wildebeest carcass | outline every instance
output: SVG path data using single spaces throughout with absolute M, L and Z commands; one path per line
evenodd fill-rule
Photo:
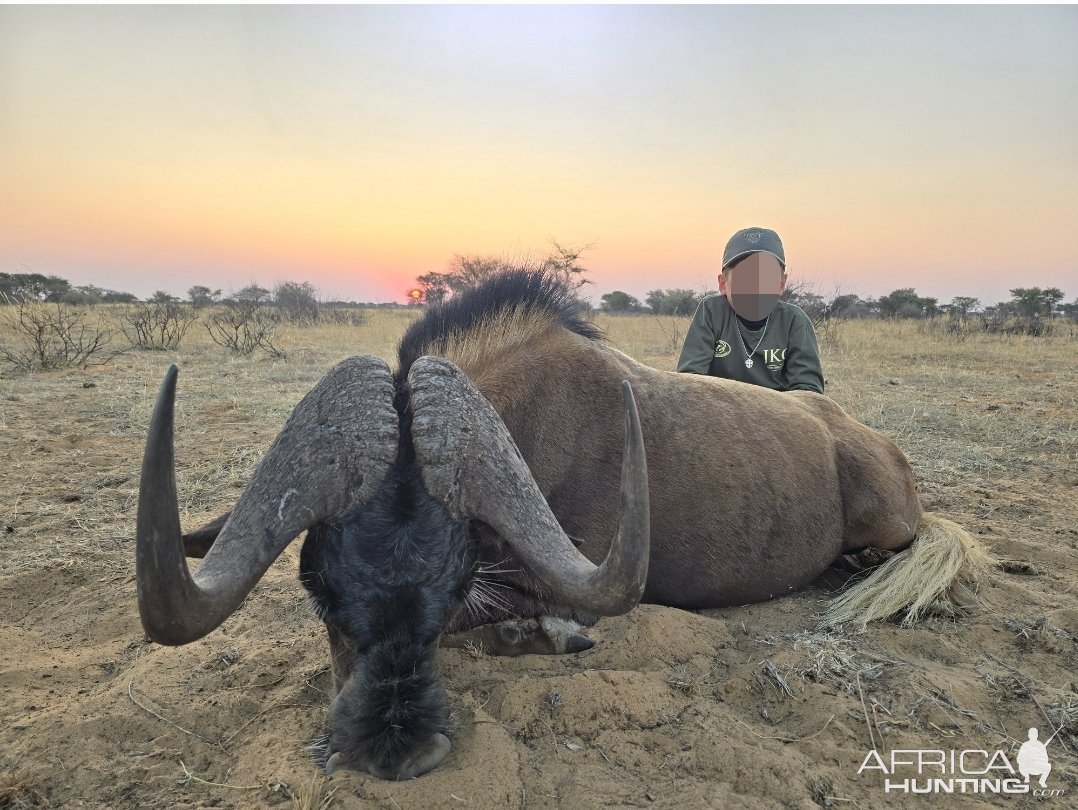
M 693 609 L 734 605 L 776 597 L 809 583 L 841 555 L 871 546 L 900 553 L 837 601 L 827 621 L 861 623 L 907 610 L 910 619 L 982 570 L 988 558 L 966 533 L 949 521 L 921 512 L 908 462 L 893 441 L 856 422 L 825 396 L 803 392 L 779 393 L 739 383 L 651 369 L 604 343 L 565 285 L 540 272 L 502 274 L 424 315 L 403 336 L 395 373 L 376 357 L 354 357 L 339 364 L 300 402 L 230 513 L 188 536 L 181 535 L 172 459 L 172 414 L 177 370 L 170 368 L 157 401 L 144 459 L 137 531 L 138 594 L 143 626 L 154 641 L 180 645 L 207 635 L 234 611 L 287 544 L 306 529 L 299 573 L 329 636 L 335 695 L 327 727 L 326 768 L 353 767 L 388 779 L 416 776 L 436 767 L 449 752 L 447 699 L 432 662 L 441 634 L 514 618 L 538 621 L 505 624 L 485 638 L 499 651 L 576 651 L 590 644 L 573 623 L 628 611 L 638 600 Z M 184 554 L 206 557 L 192 577 Z

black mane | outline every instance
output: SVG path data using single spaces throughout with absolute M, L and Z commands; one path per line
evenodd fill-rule
M 422 355 L 436 353 L 444 347 L 449 336 L 478 328 L 491 316 L 509 310 L 553 316 L 566 329 L 593 340 L 603 339 L 603 332 L 584 316 L 588 306 L 577 297 L 569 284 L 547 271 L 518 269 L 504 271 L 490 277 L 478 285 L 455 296 L 445 303 L 431 308 L 407 329 L 399 344 L 397 380 L 405 379 L 412 363 Z

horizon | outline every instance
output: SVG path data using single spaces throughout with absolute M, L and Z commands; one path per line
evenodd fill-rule
M 280 279 L 268 284 L 253 281 L 233 287 L 216 289 L 209 285 L 191 284 L 184 290 L 158 288 L 151 292 L 140 295 L 131 291 L 104 287 L 91 281 L 81 284 L 71 283 L 71 289 L 95 288 L 103 293 L 131 293 L 139 301 L 147 301 L 159 292 L 163 292 L 183 302 L 191 300 L 190 291 L 196 287 L 207 287 L 218 301 L 225 301 L 249 286 L 257 286 L 273 296 L 277 284 L 289 282 L 303 284 L 304 279 Z M 366 300 L 336 297 L 314 287 L 315 298 L 320 305 L 386 306 L 391 305 L 405 307 L 424 306 L 428 303 L 424 300 L 416 300 L 405 294 L 396 299 L 388 300 Z M 819 294 L 825 303 L 841 295 L 853 293 L 861 300 L 869 303 L 905 288 L 897 288 L 875 295 L 862 295 L 851 290 L 839 287 L 831 291 L 821 290 L 808 282 L 796 291 L 800 294 Z M 648 314 L 646 299 L 648 293 L 655 291 L 664 292 L 679 289 L 689 289 L 699 297 L 719 293 L 716 288 L 668 287 L 664 288 L 653 288 L 645 293 L 638 295 L 627 290 L 613 289 L 607 292 L 623 291 L 634 297 L 642 308 L 638 314 Z M 595 310 L 601 310 L 602 296 L 594 292 L 588 295 L 587 285 L 594 286 L 594 282 L 585 280 L 575 289 L 575 293 Z M 973 313 L 1014 299 L 1008 292 L 1008 296 L 997 301 L 980 299 L 975 296 L 965 296 L 977 300 Z M 958 295 L 946 300 L 936 299 L 938 305 L 949 306 Z M 790 276 L 789 286 L 793 287 L 806 280 Z M 1065 295 L 1060 304 L 1069 303 L 1069 296 Z M 919 297 L 934 297 L 921 295 L 921 291 L 914 288 Z M 1029 286 L 1050 289 L 1036 284 Z M 98 302 L 105 305 L 112 302 Z
M 650 289 L 714 289 L 724 242 L 739 228 L 773 227 L 784 240 L 791 280 L 810 283 L 827 298 L 839 290 L 872 299 L 907 286 L 944 304 L 961 295 L 999 304 L 1017 287 L 1060 287 L 1071 301 L 1077 296 L 1078 126 L 1078 9 L 1071 7 L 458 7 L 5 7 L 0 8 L 0 169 L 7 180 L 0 201 L 0 272 L 50 275 L 147 297 L 160 288 L 182 297 L 193 284 L 226 289 L 307 280 L 327 299 L 400 304 L 420 274 L 445 271 L 453 256 L 542 257 L 553 239 L 584 251 L 591 302 L 617 289 L 643 300 Z

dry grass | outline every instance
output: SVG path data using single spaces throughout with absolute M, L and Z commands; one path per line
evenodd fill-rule
M 327 810 L 332 804 L 336 788 L 326 790 L 326 781 L 321 775 L 313 777 L 292 792 L 292 810 Z
M 289 359 L 232 356 L 194 327 L 176 352 L 131 352 L 104 367 L 0 378 L 0 489 L 7 495 L 0 506 L 0 546 L 5 525 L 46 538 L 50 552 L 20 544 L 0 561 L 0 570 L 27 563 L 27 557 L 105 547 L 130 536 L 140 451 L 156 387 L 170 361 L 181 367 L 177 408 L 178 473 L 184 517 L 202 518 L 230 503 L 294 405 L 336 361 L 355 354 L 373 354 L 392 362 L 400 335 L 419 312 L 372 310 L 361 326 L 286 327 L 279 337 Z M 915 322 L 846 321 L 821 348 L 830 396 L 858 419 L 896 439 L 909 456 L 929 509 L 961 503 L 966 513 L 987 520 L 1002 510 L 1019 511 L 1036 523 L 1050 513 L 1075 512 L 1075 492 L 1060 485 L 1073 478 L 1078 458 L 1078 391 L 1074 342 L 1064 335 L 1043 339 L 981 335 L 956 345 L 919 332 Z M 597 323 L 623 351 L 657 368 L 674 369 L 678 351 L 660 318 L 597 315 Z M 62 469 L 49 462 L 70 455 Z
M 139 455 L 157 385 L 169 362 L 180 364 L 176 438 L 181 509 L 186 522 L 211 517 L 232 501 L 295 404 L 335 362 L 355 354 L 374 354 L 393 362 L 397 340 L 419 312 L 408 310 L 369 310 L 362 326 L 283 327 L 280 341 L 289 358 L 235 357 L 212 342 L 204 330 L 193 328 L 177 351 L 129 352 L 103 367 L 0 378 L 0 489 L 8 495 L 0 506 L 0 544 L 29 530 L 43 543 L 17 543 L 0 561 L 0 570 L 39 563 L 44 556 L 72 566 L 131 537 Z M 957 344 L 919 332 L 916 322 L 843 322 L 822 349 L 829 395 L 855 417 L 895 438 L 911 458 L 928 509 L 962 507 L 962 517 L 984 520 L 1015 511 L 1047 529 L 1052 515 L 1076 511 L 1074 490 L 1058 486 L 1073 477 L 1078 455 L 1078 389 L 1073 339 L 1065 335 L 1043 338 L 979 335 Z M 679 318 L 596 316 L 614 345 L 655 368 L 675 368 L 678 350 L 669 336 Z M 73 456 L 58 470 L 52 460 Z

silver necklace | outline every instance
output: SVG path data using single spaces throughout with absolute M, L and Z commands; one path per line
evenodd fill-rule
M 754 364 L 752 357 L 759 348 L 766 334 L 766 330 L 769 322 L 769 316 L 765 319 L 765 323 L 759 340 L 754 348 L 750 352 L 742 334 L 740 328 L 736 314 L 735 315 L 735 325 L 746 356 L 744 363 L 747 369 L 751 369 Z

